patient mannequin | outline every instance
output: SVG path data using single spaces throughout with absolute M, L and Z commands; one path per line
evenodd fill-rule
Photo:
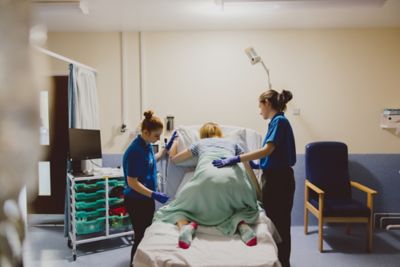
M 257 244 L 256 234 L 248 224 L 255 223 L 258 217 L 259 208 L 257 203 L 256 190 L 249 180 L 246 175 L 256 177 L 248 162 L 244 162 L 245 170 L 237 166 L 233 167 L 225 172 L 220 172 L 221 169 L 212 168 L 211 160 L 219 155 L 238 155 L 244 153 L 242 149 L 231 141 L 222 137 L 222 132 L 217 123 L 205 123 L 200 130 L 200 141 L 193 144 L 182 152 L 177 153 L 177 142 L 174 143 L 169 153 L 170 160 L 175 163 L 183 162 L 195 156 L 199 156 L 199 163 L 192 179 L 183 187 L 179 196 L 172 202 L 158 211 L 155 215 L 155 221 L 159 220 L 176 224 L 179 229 L 179 247 L 185 249 L 189 248 L 198 225 L 215 226 L 224 234 L 232 234 L 238 231 L 244 243 L 249 246 L 253 246 Z

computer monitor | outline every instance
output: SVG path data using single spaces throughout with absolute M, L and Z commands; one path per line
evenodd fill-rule
M 69 142 L 68 157 L 72 162 L 72 170 L 73 174 L 82 174 L 81 167 L 81 160 L 95 159 L 102 158 L 101 142 L 100 135 L 100 130 L 79 129 L 75 128 L 69 128 Z

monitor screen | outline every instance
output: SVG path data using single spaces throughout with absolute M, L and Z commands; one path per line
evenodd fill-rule
M 101 143 L 100 134 L 100 130 L 93 130 L 83 129 L 69 128 L 69 160 L 80 160 L 91 159 L 102 158 Z

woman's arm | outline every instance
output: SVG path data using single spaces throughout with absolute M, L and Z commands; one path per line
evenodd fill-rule
M 191 158 L 192 156 L 193 158 L 192 152 L 188 149 L 185 150 L 177 154 L 175 150 L 175 155 L 171 154 L 171 151 L 170 154 L 170 160 L 175 164 L 182 162 Z M 171 150 L 172 152 L 172 149 Z
M 178 144 L 177 140 L 175 141 L 174 142 L 170 150 L 169 149 L 169 154 L 170 158 L 175 156 L 177 154 Z
M 169 151 L 169 157 L 171 161 L 175 164 L 182 162 L 191 158 L 193 155 L 189 148 L 179 153 L 178 152 L 178 144 L 177 140 L 176 140 Z
M 275 144 L 270 142 L 271 143 L 268 143 L 262 148 L 261 149 L 250 152 L 243 154 L 240 155 L 240 161 L 243 162 L 247 162 L 251 160 L 254 160 L 263 158 L 267 156 L 271 155 L 275 148 Z
M 135 190 L 137 192 L 150 198 L 151 198 L 153 191 L 152 191 L 146 187 L 141 183 L 139 182 L 137 178 L 128 176 L 127 178 L 128 186 Z
M 256 176 L 248 161 L 244 162 L 243 163 L 243 164 L 247 173 L 249 176 L 256 190 L 257 198 L 257 199 L 261 201 L 261 189 Z
M 156 156 L 156 160 L 158 161 L 167 153 L 171 154 L 171 151 L 173 147 L 174 149 L 174 155 L 175 155 L 177 151 L 177 147 L 178 133 L 175 131 L 174 131 L 170 139 L 166 144 L 166 146 L 159 151 L 155 156 Z
M 215 167 L 220 168 L 234 165 L 240 162 L 248 162 L 257 159 L 263 158 L 270 155 L 274 150 L 276 146 L 272 143 L 267 143 L 264 147 L 258 150 L 257 150 L 243 154 L 238 155 L 228 158 L 222 158 L 217 160 L 213 160 L 212 163 Z

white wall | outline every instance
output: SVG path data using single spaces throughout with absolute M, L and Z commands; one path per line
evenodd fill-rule
M 233 124 L 253 128 L 263 133 L 267 130 L 267 125 L 258 114 L 258 96 L 267 86 L 265 72 L 261 65 L 252 66 L 243 51 L 247 46 L 254 46 L 271 70 L 272 84 L 275 89 L 287 89 L 292 91 L 294 98 L 290 103 L 287 115 L 294 129 L 298 152 L 303 153 L 305 144 L 319 140 L 339 140 L 347 143 L 351 153 L 400 153 L 400 137 L 379 128 L 379 114 L 384 107 L 400 107 L 400 29 L 372 30 L 307 30 L 196 32 L 150 32 L 144 34 L 145 52 L 145 107 L 155 109 L 160 116 L 174 115 L 178 124 L 196 124 L 212 121 L 225 124 Z M 301 116 L 295 116 L 291 114 L 294 107 L 301 108 Z
M 251 127 L 263 133 L 267 130 L 267 123 L 260 118 L 258 108 L 258 96 L 267 86 L 265 71 L 261 65 L 252 66 L 243 51 L 247 46 L 254 46 L 271 70 L 272 86 L 278 90 L 287 89 L 293 92 L 294 98 L 289 104 L 287 115 L 294 129 L 298 152 L 303 154 L 306 143 L 321 140 L 339 140 L 347 143 L 351 153 L 400 153 L 400 138 L 392 132 L 379 128 L 379 115 L 384 107 L 400 107 L 400 29 L 338 29 L 333 30 L 219 31 L 195 32 L 147 32 L 143 34 L 144 52 L 144 108 L 151 108 L 161 117 L 174 114 L 177 124 L 200 124 L 208 121 Z M 50 33 L 49 38 L 49 49 L 97 68 L 100 99 L 103 149 L 107 153 L 122 153 L 131 139 L 128 133 L 120 134 L 117 130 L 121 123 L 121 86 L 120 33 Z M 140 121 L 139 106 L 138 33 L 128 33 L 129 106 L 128 119 L 134 128 Z M 294 106 L 301 109 L 300 117 L 291 115 Z

